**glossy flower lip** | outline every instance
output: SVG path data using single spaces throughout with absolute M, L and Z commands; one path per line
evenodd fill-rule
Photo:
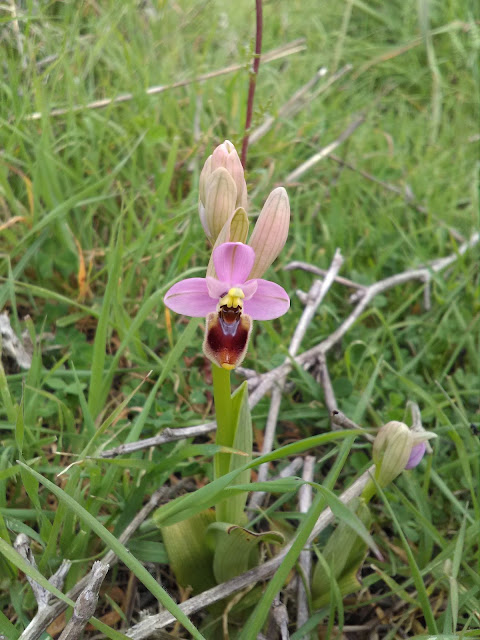
M 289 296 L 280 285 L 260 278 L 248 279 L 255 261 L 255 252 L 251 247 L 239 242 L 228 242 L 217 247 L 213 253 L 213 260 L 217 277 L 193 278 L 182 280 L 171 287 L 164 297 L 165 306 L 178 313 L 192 317 L 204 317 L 213 312 L 219 312 L 220 308 L 239 308 L 243 314 L 250 316 L 254 320 L 269 320 L 280 317 L 288 311 L 290 304 Z

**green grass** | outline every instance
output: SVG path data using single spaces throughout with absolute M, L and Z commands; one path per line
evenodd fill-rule
M 18 2 L 18 25 L 24 49 L 24 69 L 11 14 L 3 8 L 0 128 L 0 310 L 7 310 L 16 332 L 55 333 L 53 341 L 43 341 L 29 372 L 17 372 L 6 360 L 0 378 L 0 536 L 5 553 L 0 559 L 0 634 L 19 635 L 35 613 L 35 601 L 11 546 L 19 531 L 30 536 L 40 572 L 48 578 L 64 557 L 74 561 L 65 589 L 76 583 L 126 526 L 152 492 L 172 477 L 213 478 L 213 452 L 183 440 L 131 455 L 128 464 L 97 459 L 101 450 L 159 433 L 160 429 L 201 423 L 212 419 L 210 369 L 201 352 L 202 324 L 165 312 L 162 295 L 178 278 L 203 275 L 210 254 L 197 214 L 199 172 L 210 151 L 226 137 L 241 147 L 254 29 L 254 1 L 227 3 L 109 0 L 99 3 Z M 480 10 L 475 0 L 325 2 L 282 0 L 264 3 L 264 52 L 303 37 L 306 50 L 259 67 L 253 126 L 277 111 L 323 65 L 332 73 L 349 62 L 354 68 L 291 118 L 277 120 L 269 133 L 249 148 L 247 174 L 252 219 L 275 184 L 287 186 L 293 217 L 287 246 L 269 272 L 292 296 L 292 312 L 271 323 L 256 323 L 245 365 L 260 372 L 281 363 L 303 307 L 293 292 L 310 288 L 311 274 L 281 269 L 292 259 L 327 268 L 337 246 L 345 258 L 343 276 L 367 284 L 456 251 L 458 244 L 448 226 L 467 237 L 479 228 Z M 480 278 L 478 246 L 432 280 L 432 309 L 422 310 L 422 285 L 414 281 L 377 297 L 327 360 L 340 410 L 371 430 L 392 419 L 405 421 L 407 400 L 419 403 L 424 425 L 438 434 L 434 454 L 375 499 L 373 537 L 385 556 L 382 562 L 369 557 L 364 566 L 362 595 L 343 601 L 345 625 L 372 620 L 380 609 L 387 615 L 381 638 L 423 636 L 474 637 L 480 624 L 479 532 L 480 440 L 468 425 L 480 422 Z M 330 430 L 323 392 L 313 372 L 292 371 L 281 408 L 277 446 L 314 435 Z M 347 453 L 335 439 L 317 449 L 316 482 L 328 476 L 336 492 L 349 484 L 369 463 L 370 447 L 358 437 Z M 351 310 L 346 288 L 333 286 L 301 344 L 307 350 L 332 332 Z M 359 170 L 353 171 L 327 158 L 290 186 L 284 177 L 334 139 L 362 112 L 366 120 L 335 153 Z M 162 558 L 162 536 L 149 519 L 133 538 L 130 571 L 149 582 L 142 563 L 153 547 Z M 71 110 L 74 106 L 131 92 L 133 100 L 99 109 Z M 413 193 L 423 213 L 402 197 L 363 177 L 360 171 Z M 128 569 L 122 564 L 106 578 L 106 585 L 126 588 Z M 253 411 L 254 429 L 263 430 L 270 399 L 264 398 Z M 280 518 L 298 517 L 294 495 L 275 506 Z M 238 63 L 241 70 L 199 83 L 196 76 Z M 188 79 L 188 85 L 147 97 L 146 88 Z M 328 610 L 313 613 L 307 629 L 328 628 Z M 269 591 L 277 589 L 296 558 L 290 559 Z M 165 595 L 151 583 L 151 610 Z M 176 601 L 180 597 L 171 576 L 164 585 Z M 85 286 L 79 287 L 80 253 L 85 263 Z M 265 591 L 260 610 L 268 611 L 270 593 Z M 49 116 L 53 108 L 67 108 L 65 116 Z M 309 520 L 302 519 L 302 535 L 308 536 Z M 103 596 L 98 611 L 112 610 Z M 38 110 L 43 114 L 37 121 L 27 117 Z

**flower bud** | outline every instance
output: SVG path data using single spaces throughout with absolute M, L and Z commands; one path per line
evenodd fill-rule
M 237 196 L 235 208 L 242 207 L 246 210 L 247 206 L 247 188 L 244 174 L 244 170 L 237 152 L 234 146 L 230 141 L 226 140 L 223 144 L 219 145 L 213 152 L 211 166 L 212 172 L 218 168 L 223 167 L 229 172 L 235 183 L 237 190 Z
M 237 152 L 231 142 L 227 141 L 218 146 L 207 160 L 200 174 L 199 187 L 199 214 L 202 225 L 209 240 L 214 244 L 221 230 L 230 216 L 237 208 L 241 207 L 246 210 L 247 202 L 247 191 L 243 168 Z
M 288 196 L 286 191 L 282 186 L 273 190 L 268 197 L 260 214 L 249 242 L 250 246 L 254 249 L 256 258 L 254 265 L 250 274 L 250 278 L 261 278 L 265 272 L 277 257 L 285 244 L 287 238 L 290 218 L 290 208 Z
M 387 486 L 391 482 L 404 470 L 410 456 L 413 445 L 413 439 L 412 434 L 408 426 L 403 423 L 395 421 L 391 421 L 383 426 L 379 431 L 375 439 L 373 447 L 373 460 L 376 465 L 377 469 L 376 473 L 378 482 L 382 488 Z
M 233 179 L 225 168 L 221 167 L 213 171 L 207 182 L 205 206 L 205 222 L 210 234 L 210 240 L 214 243 L 221 230 L 235 209 L 236 196 L 237 190 Z
M 403 422 L 391 421 L 384 425 L 378 432 L 373 445 L 373 460 L 376 465 L 376 478 L 381 487 L 385 487 L 392 481 L 404 470 L 412 469 L 419 464 L 425 453 L 427 440 L 437 437 L 433 433 L 422 430 L 411 430 Z

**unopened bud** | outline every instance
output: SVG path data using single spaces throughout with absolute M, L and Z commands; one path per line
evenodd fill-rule
M 285 244 L 287 238 L 290 219 L 290 207 L 287 191 L 282 187 L 278 187 L 271 192 L 266 201 L 258 219 L 249 242 L 250 246 L 255 250 L 255 262 L 250 274 L 250 278 L 261 278 L 265 272 L 277 257 Z
M 412 469 L 418 465 L 425 454 L 428 440 L 437 436 L 433 433 L 423 430 L 412 430 L 402 422 L 392 421 L 383 426 L 379 431 L 375 439 L 373 447 L 373 460 L 376 465 L 376 478 L 381 487 L 385 487 L 392 481 L 404 470 Z
M 236 195 L 236 187 L 234 181 L 226 169 L 220 167 L 213 172 L 208 180 L 206 192 L 205 211 L 205 218 L 206 226 L 210 233 L 210 238 L 213 243 L 223 227 L 235 209 Z
M 235 208 L 241 207 L 247 210 L 247 188 L 244 174 L 244 170 L 239 156 L 234 146 L 230 141 L 226 140 L 223 144 L 219 145 L 214 151 L 212 155 L 212 159 L 211 168 L 213 173 L 218 167 L 223 167 L 229 172 L 235 183 L 237 190 L 237 196 Z
M 410 456 L 413 445 L 413 441 L 412 434 L 408 426 L 403 423 L 395 421 L 391 421 L 383 426 L 379 431 L 375 439 L 373 447 L 373 460 L 376 465 L 376 470 L 377 480 L 381 487 L 385 487 L 397 477 L 405 468 Z
M 234 211 L 240 207 L 246 210 L 247 202 L 247 191 L 243 168 L 237 152 L 231 142 L 227 141 L 218 146 L 207 160 L 200 174 L 199 187 L 199 214 L 202 225 L 209 240 L 214 244 L 221 230 Z

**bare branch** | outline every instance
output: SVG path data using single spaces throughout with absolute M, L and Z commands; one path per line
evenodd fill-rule
M 11 326 L 9 317 L 7 313 L 4 312 L 0 314 L 0 346 L 9 356 L 13 358 L 22 369 L 28 369 L 31 367 L 33 352 L 33 346 L 30 344 L 27 350 L 21 341 L 17 336 Z
M 30 547 L 30 540 L 25 534 L 21 533 L 16 538 L 14 544 L 15 549 L 34 569 L 38 569 L 35 559 Z M 43 609 L 48 606 L 49 602 L 54 596 L 46 589 L 28 576 L 26 576 L 34 594 L 39 610 Z M 56 572 L 49 580 L 51 584 L 59 589 L 62 589 L 65 578 L 71 566 L 71 562 L 64 560 Z
M 285 182 L 290 183 L 295 182 L 309 170 L 343 143 L 347 138 L 351 136 L 354 132 L 365 120 L 365 116 L 362 115 L 357 118 L 340 134 L 338 138 L 315 154 L 286 177 Z
M 289 347 L 289 358 L 284 362 L 287 362 L 296 355 L 306 332 L 318 308 L 334 281 L 343 261 L 340 251 L 337 248 L 328 272 L 323 281 L 314 281 L 309 293 L 309 298 L 296 328 Z M 286 375 L 282 375 L 278 379 L 272 394 L 272 398 L 265 428 L 262 454 L 267 454 L 272 450 L 281 402 L 282 394 L 286 379 Z M 248 509 L 255 509 L 260 505 L 265 494 L 264 492 L 257 492 L 252 494 Z M 258 470 L 258 481 L 262 482 L 267 479 L 268 471 L 268 463 L 263 463 Z
M 67 624 L 58 640 L 78 640 L 81 636 L 86 625 L 90 618 L 94 615 L 98 599 L 99 591 L 105 577 L 109 569 L 109 565 L 105 564 L 96 560 L 89 575 L 89 581 L 87 585 L 77 598 L 72 617 Z
M 302 575 L 298 582 L 297 599 L 297 629 L 304 625 L 309 618 L 308 601 L 307 595 L 310 590 L 310 581 L 312 562 L 311 551 L 307 548 L 301 551 L 299 561 L 299 567 Z M 312 486 L 309 484 L 305 484 L 300 487 L 298 498 L 299 508 L 300 513 L 307 513 L 311 507 L 312 499 Z M 315 457 L 308 455 L 305 459 L 302 478 L 306 483 L 312 482 L 314 477 L 314 471 Z
M 204 435 L 216 429 L 216 422 L 211 422 L 189 427 L 185 427 L 173 429 L 171 428 L 166 428 L 157 436 L 133 442 L 120 445 L 117 447 L 104 451 L 100 455 L 104 458 L 112 458 L 124 454 L 129 453 L 174 441 Z
M 378 295 L 394 287 L 413 280 L 419 280 L 423 282 L 429 282 L 433 273 L 438 273 L 455 262 L 461 256 L 480 242 L 480 232 L 475 232 L 468 241 L 459 246 L 457 252 L 433 261 L 427 266 L 421 268 L 408 270 L 377 282 L 357 291 L 350 298 L 350 302 L 359 302 L 349 316 L 342 322 L 338 328 L 316 346 L 298 356 L 294 359 L 297 364 L 306 368 L 310 367 L 322 354 L 326 354 L 338 343 L 354 324 L 372 300 Z M 288 374 L 292 367 L 291 361 L 287 361 L 278 367 L 257 377 L 248 381 L 250 387 L 254 389 L 250 396 L 249 402 L 251 407 L 255 406 L 259 401 L 273 386 L 280 377 Z
M 288 271 L 296 269 L 300 269 L 314 274 L 322 276 L 326 276 L 329 270 L 322 269 L 314 265 L 299 261 L 292 261 L 284 267 L 284 270 Z M 354 289 L 360 289 L 364 290 L 365 286 L 354 282 L 346 278 L 337 275 L 335 278 L 335 282 Z
M 344 413 L 337 409 L 336 409 L 331 412 L 331 422 L 335 425 L 340 428 L 347 429 L 357 429 L 363 432 L 364 437 L 371 442 L 373 442 L 375 438 L 364 430 L 361 426 L 356 423 L 346 416 Z
M 201 82 L 244 69 L 244 64 L 235 64 L 224 68 L 201 75 L 195 78 L 176 82 L 169 85 L 163 85 L 153 86 L 147 89 L 145 93 L 148 96 L 156 95 L 172 89 L 183 87 L 197 82 Z M 93 101 L 84 105 L 76 105 L 66 108 L 57 108 L 50 111 L 47 115 L 52 116 L 58 116 L 87 110 L 104 108 L 111 105 L 115 105 L 130 101 L 135 97 L 132 93 L 125 93 L 113 98 L 108 98 Z M 261 57 L 262 63 L 266 63 L 286 57 L 302 51 L 306 48 L 305 39 L 301 38 L 269 52 Z M 35 112 L 24 117 L 27 120 L 37 120 L 43 117 L 42 112 Z
M 336 410 L 337 404 L 326 361 L 326 355 L 322 354 L 319 359 L 320 375 L 320 380 L 324 393 L 325 403 L 329 411 L 330 415 Z M 332 427 L 335 428 L 333 420 L 331 418 Z
M 273 601 L 271 611 L 271 615 L 275 625 L 278 629 L 280 633 L 281 640 L 289 640 L 290 637 L 288 627 L 289 620 L 288 619 L 288 613 L 285 605 L 281 601 L 279 597 L 276 597 Z

